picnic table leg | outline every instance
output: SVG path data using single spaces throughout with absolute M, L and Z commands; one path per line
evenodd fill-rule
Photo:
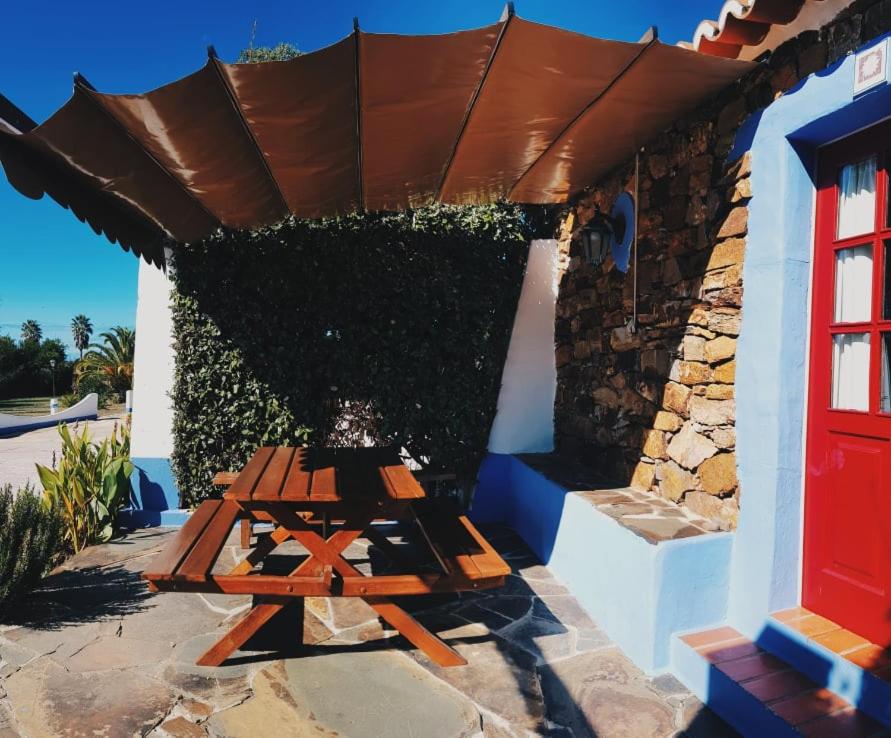
M 197 665 L 213 667 L 220 666 L 233 652 L 239 648 L 256 632 L 286 605 L 278 602 L 265 602 L 255 606 L 224 636 L 219 640 L 196 661 Z
M 280 524 L 310 552 L 310 558 L 303 562 L 292 575 L 311 576 L 318 573 L 325 565 L 330 566 L 342 576 L 363 576 L 360 572 L 342 558 L 341 553 L 352 541 L 361 536 L 364 530 L 373 521 L 373 516 L 345 521 L 341 529 L 326 541 L 308 527 L 305 522 L 289 510 L 279 508 L 275 516 Z M 451 666 L 466 665 L 467 661 L 458 653 L 401 608 L 385 597 L 379 596 L 361 597 L 379 615 L 415 646 L 440 666 Z
M 252 532 L 251 527 L 251 520 L 246 518 L 241 520 L 240 537 L 240 544 L 242 549 L 246 549 L 250 548 L 250 541 Z

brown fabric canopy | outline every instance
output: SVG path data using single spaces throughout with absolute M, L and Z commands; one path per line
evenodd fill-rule
M 501 199 L 524 203 L 562 203 L 616 165 L 701 100 L 741 76 L 752 64 L 703 55 L 649 38 L 636 43 L 601 40 L 507 16 L 501 22 L 479 29 L 435 36 L 404 36 L 355 32 L 335 45 L 287 61 L 231 65 L 211 57 L 203 68 L 180 80 L 139 96 L 99 94 L 78 76 L 71 99 L 39 127 L 0 95 L 0 160 L 11 183 L 23 194 L 37 199 L 46 193 L 110 239 L 156 263 L 163 259 L 161 245 L 165 238 L 187 243 L 206 236 L 221 226 L 237 228 L 269 224 L 289 215 L 319 217 L 357 210 L 395 210 L 432 203 L 481 203 Z

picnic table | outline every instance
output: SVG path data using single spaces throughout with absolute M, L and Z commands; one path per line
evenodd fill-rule
M 501 557 L 457 507 L 446 500 L 430 500 L 394 448 L 325 448 L 260 447 L 239 473 L 219 475 L 219 482 L 229 485 L 222 499 L 203 501 L 181 529 L 143 574 L 153 590 L 254 595 L 253 608 L 197 661 L 200 666 L 218 666 L 287 605 L 307 596 L 360 597 L 410 642 L 440 666 L 465 665 L 466 660 L 389 598 L 394 596 L 431 594 L 502 586 L 510 570 Z M 247 557 L 229 571 L 219 572 L 214 566 L 236 522 L 273 524 L 271 532 L 259 534 Z M 404 573 L 364 574 L 344 557 L 345 550 L 358 538 L 365 538 Z M 376 523 L 384 521 L 405 521 L 415 527 L 436 568 L 431 568 L 390 540 Z M 288 574 L 265 573 L 263 563 L 280 545 L 293 538 L 306 550 L 306 557 Z

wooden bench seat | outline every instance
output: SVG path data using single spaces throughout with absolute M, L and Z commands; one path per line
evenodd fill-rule
M 420 529 L 438 562 L 446 575 L 470 580 L 489 580 L 507 576 L 512 570 L 454 502 L 447 499 L 428 499 L 414 504 L 412 508 Z
M 241 512 L 237 504 L 219 500 L 209 500 L 202 503 L 192 514 L 171 542 L 152 562 L 143 577 L 153 583 L 175 580 L 190 581 L 206 581 L 216 560 Z

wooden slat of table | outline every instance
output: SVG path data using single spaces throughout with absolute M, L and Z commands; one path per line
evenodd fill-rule
M 240 512 L 240 507 L 236 502 L 225 500 L 209 523 L 204 529 L 197 541 L 174 575 L 174 579 L 181 579 L 187 581 L 202 581 L 206 579 L 228 536 Z
M 260 447 L 254 454 L 241 471 L 236 479 L 225 494 L 225 497 L 232 499 L 249 500 L 256 486 L 275 450 L 271 447 Z
M 310 484 L 310 499 L 317 501 L 337 501 L 341 499 L 339 492 L 339 471 L 335 466 L 338 461 L 338 449 L 322 449 L 311 449 L 308 455 L 310 465 L 312 469 L 312 476 Z
M 304 501 L 308 499 L 312 473 L 307 461 L 308 451 L 304 448 L 296 448 L 281 493 L 281 501 Z
M 222 503 L 220 500 L 209 500 L 202 503 L 191 515 L 172 541 L 149 565 L 144 576 L 150 580 L 156 579 L 169 578 L 189 552 L 194 542 L 204 529 Z
M 260 500 L 278 501 L 280 497 L 295 450 L 289 447 L 278 447 L 274 451 L 252 492 L 251 499 Z
M 425 493 L 411 472 L 405 465 L 395 449 L 379 449 L 378 456 L 379 476 L 387 491 L 390 496 L 397 499 L 419 499 L 424 497 Z

